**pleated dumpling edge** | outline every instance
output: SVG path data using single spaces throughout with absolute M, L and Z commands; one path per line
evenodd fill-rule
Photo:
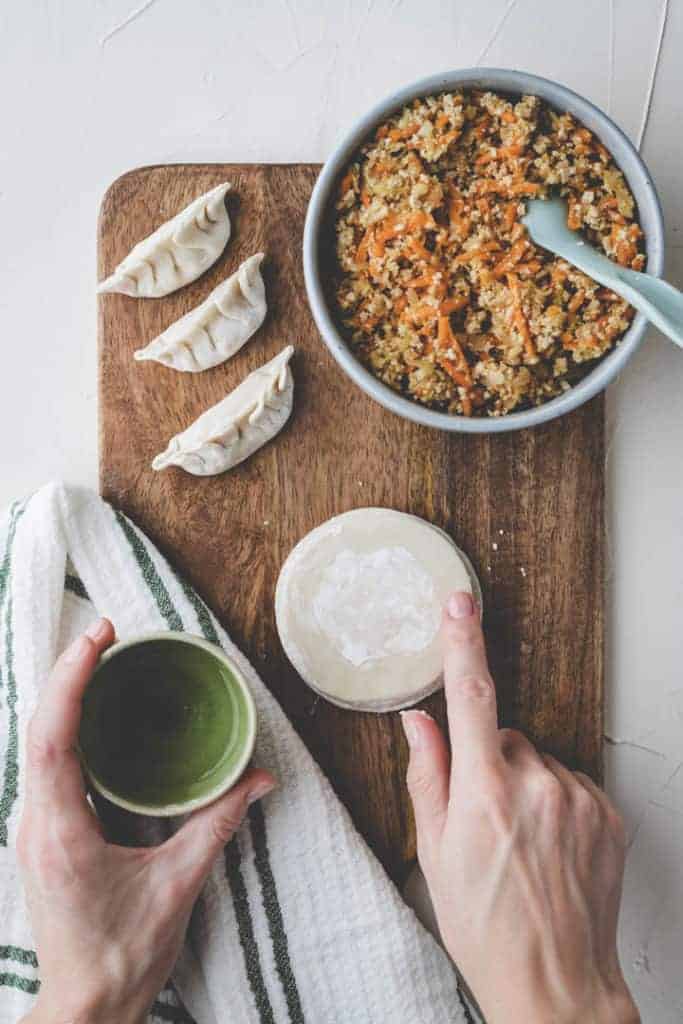
M 242 462 L 270 440 L 283 428 L 291 413 L 293 405 L 294 383 L 289 364 L 295 349 L 290 344 L 265 365 L 253 371 L 237 387 L 218 403 L 207 410 L 185 430 L 172 438 L 164 452 L 156 456 L 151 467 L 158 471 L 176 465 L 193 475 L 208 476 L 225 472 Z
M 260 327 L 266 316 L 267 308 L 264 284 L 260 268 L 265 254 L 259 252 L 245 260 L 231 276 L 217 286 L 202 303 L 177 320 L 145 347 L 134 352 L 136 361 L 155 361 L 176 370 L 195 373 L 215 367 L 233 356 L 252 336 Z
M 223 183 L 194 200 L 177 214 L 136 245 L 109 277 L 100 283 L 97 289 L 98 293 L 119 293 L 134 297 L 161 298 L 192 282 L 213 265 L 222 253 L 230 237 L 231 229 L 230 219 L 224 199 L 231 187 L 230 183 Z

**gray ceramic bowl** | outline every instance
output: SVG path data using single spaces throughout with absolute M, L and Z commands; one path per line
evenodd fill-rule
M 328 306 L 324 285 L 325 263 L 323 249 L 329 214 L 328 206 L 337 182 L 355 153 L 377 125 L 414 98 L 461 88 L 487 89 L 515 95 L 528 94 L 537 95 L 558 111 L 569 111 L 597 136 L 610 152 L 623 173 L 637 202 L 640 222 L 645 235 L 648 273 L 661 277 L 663 268 L 664 234 L 661 205 L 648 170 L 628 138 L 607 115 L 587 100 L 565 87 L 544 78 L 513 70 L 472 68 L 435 75 L 421 80 L 394 93 L 359 120 L 351 131 L 337 146 L 323 167 L 311 197 L 304 230 L 303 253 L 305 281 L 311 310 L 323 340 L 338 363 L 357 385 L 386 408 L 410 420 L 442 430 L 475 433 L 501 432 L 533 426 L 557 417 L 581 405 L 602 390 L 620 371 L 641 342 L 647 325 L 644 315 L 638 314 L 619 345 L 582 380 L 567 392 L 539 407 L 498 418 L 469 418 L 435 411 L 403 397 L 373 376 L 354 356 L 336 326 Z

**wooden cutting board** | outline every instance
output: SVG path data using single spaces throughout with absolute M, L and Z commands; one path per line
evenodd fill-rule
M 406 749 L 398 716 L 349 713 L 320 700 L 303 684 L 283 654 L 274 623 L 274 587 L 283 559 L 304 534 L 331 516 L 359 506 L 386 506 L 417 514 L 445 529 L 470 556 L 482 582 L 489 653 L 499 693 L 502 723 L 521 727 L 538 743 L 568 763 L 600 778 L 603 697 L 604 465 L 602 396 L 562 419 L 530 431 L 483 437 L 444 434 L 403 421 L 366 397 L 336 366 L 318 335 L 307 306 L 301 263 L 302 228 L 318 166 L 179 165 L 136 169 L 114 182 L 102 204 L 98 237 L 98 277 L 107 276 L 134 244 L 198 195 L 227 179 L 235 186 L 229 202 L 234 234 L 221 260 L 196 283 L 162 300 L 99 297 L 100 405 L 100 478 L 102 495 L 134 519 L 205 598 L 278 699 L 392 878 L 402 883 L 415 855 L 414 829 L 405 785 Z M 279 438 L 227 475 L 199 480 L 177 469 L 154 474 L 149 464 L 170 438 L 289 342 L 297 349 L 293 367 L 296 389 L 293 417 Z M 270 312 L 263 328 L 232 361 L 199 375 L 178 373 L 154 363 L 135 364 L 131 354 L 199 302 L 245 258 L 261 249 L 268 255 L 264 268 Z M 443 722 L 443 696 L 437 694 L 424 705 Z

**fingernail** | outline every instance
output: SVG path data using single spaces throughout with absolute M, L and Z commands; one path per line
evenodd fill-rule
M 96 642 L 102 636 L 103 636 L 108 624 L 106 620 L 102 618 L 100 618 L 89 625 L 84 634 Z
M 275 787 L 275 783 L 269 781 L 267 782 L 263 782 L 254 787 L 254 789 L 247 795 L 247 805 L 249 806 L 261 799 L 271 792 Z
M 423 737 L 414 717 L 422 712 L 409 711 L 400 713 L 401 720 L 406 738 L 409 746 L 411 750 L 421 750 Z
M 67 649 L 64 655 L 64 661 L 68 663 L 74 663 L 79 661 L 86 655 L 90 648 L 90 645 L 87 638 L 81 636 L 74 641 Z
M 472 615 L 474 611 L 474 603 L 471 594 L 463 591 L 458 591 L 451 595 L 447 602 L 447 611 L 450 617 L 456 619 L 466 617 Z

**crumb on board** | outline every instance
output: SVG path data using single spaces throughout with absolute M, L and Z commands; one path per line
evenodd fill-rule
M 335 310 L 355 354 L 381 381 L 413 400 L 439 410 L 463 415 L 496 417 L 542 404 L 566 391 L 618 342 L 629 327 L 634 311 L 627 302 L 563 260 L 534 245 L 521 222 L 527 198 L 548 196 L 554 188 L 568 201 L 568 223 L 620 265 L 641 271 L 645 265 L 642 232 L 637 221 L 634 199 L 620 170 L 599 140 L 569 113 L 556 112 L 534 95 L 516 101 L 487 91 L 436 94 L 415 101 L 377 129 L 342 177 L 337 196 L 335 220 L 337 271 L 334 284 Z

